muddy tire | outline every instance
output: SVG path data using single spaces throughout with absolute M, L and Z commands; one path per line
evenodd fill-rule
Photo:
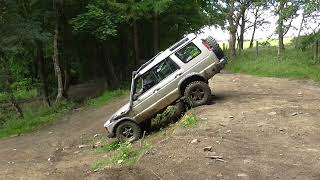
M 195 107 L 208 104 L 209 102 L 210 104 L 211 96 L 211 91 L 208 85 L 204 82 L 198 81 L 194 81 L 187 86 L 185 90 L 184 95 L 186 99 L 186 101 L 191 107 Z
M 213 50 L 219 60 L 225 57 L 223 50 L 221 49 L 218 43 L 213 37 L 209 36 L 206 39 L 206 40 L 209 44 L 210 46 Z
M 123 142 L 133 142 L 139 140 L 141 137 L 142 130 L 140 126 L 137 124 L 133 122 L 129 121 L 124 121 L 119 124 L 116 129 L 116 136 L 118 139 L 119 140 Z

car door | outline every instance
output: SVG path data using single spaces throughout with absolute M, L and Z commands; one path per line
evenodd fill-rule
M 157 65 L 149 72 L 156 80 L 156 84 L 146 93 L 142 95 L 134 103 L 134 111 L 137 113 L 135 118 L 138 122 L 149 118 L 161 110 L 175 101 L 179 96 L 178 89 L 177 85 L 181 74 L 181 70 L 179 66 L 175 63 L 174 63 L 170 57 L 168 57 Z

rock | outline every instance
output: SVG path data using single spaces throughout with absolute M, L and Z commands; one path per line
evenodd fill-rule
M 283 128 L 279 128 L 280 133 L 281 132 L 285 131 L 285 129 Z
M 291 116 L 297 116 L 299 114 L 296 112 L 294 113 L 292 113 Z
M 119 164 L 123 163 L 123 160 L 122 159 L 118 160 L 117 164 L 118 163 Z
M 272 112 L 268 113 L 268 115 L 273 116 L 277 114 L 276 112 Z
M 49 132 L 47 133 L 49 134 L 53 134 L 53 132 L 51 131 Z
M 207 151 L 212 151 L 212 146 L 207 146 L 206 148 L 205 146 L 203 150 L 206 152 Z
M 13 151 L 16 151 L 18 149 L 13 149 Z
M 99 134 L 95 134 L 94 137 L 95 138 L 99 136 Z
M 101 141 L 97 142 L 93 145 L 93 148 L 98 148 L 102 147 L 102 145 Z
M 241 177 L 248 177 L 248 175 L 244 173 L 240 173 L 236 176 Z
M 229 116 L 230 119 L 233 119 L 235 117 L 233 116 Z
M 232 131 L 231 130 L 227 130 L 226 133 L 231 133 Z
M 78 148 L 81 149 L 87 147 L 87 145 L 79 145 Z
M 197 139 L 193 139 L 191 142 L 191 144 L 195 144 L 201 142 Z
M 51 161 L 51 157 L 49 157 L 48 159 L 49 163 Z
M 103 158 L 107 158 L 111 156 L 107 154 L 102 156 Z

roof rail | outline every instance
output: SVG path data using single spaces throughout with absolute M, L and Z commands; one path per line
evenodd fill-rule
M 163 53 L 163 51 L 160 52 L 155 56 L 151 59 L 142 65 L 136 72 L 137 74 L 144 68 L 148 65 L 155 60 L 155 58 L 159 56 L 159 55 Z

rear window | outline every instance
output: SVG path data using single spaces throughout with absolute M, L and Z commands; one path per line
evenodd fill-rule
M 180 50 L 175 53 L 175 54 L 179 59 L 185 63 L 187 63 L 196 57 L 201 54 L 201 50 L 193 43 L 191 43 L 189 44 Z

